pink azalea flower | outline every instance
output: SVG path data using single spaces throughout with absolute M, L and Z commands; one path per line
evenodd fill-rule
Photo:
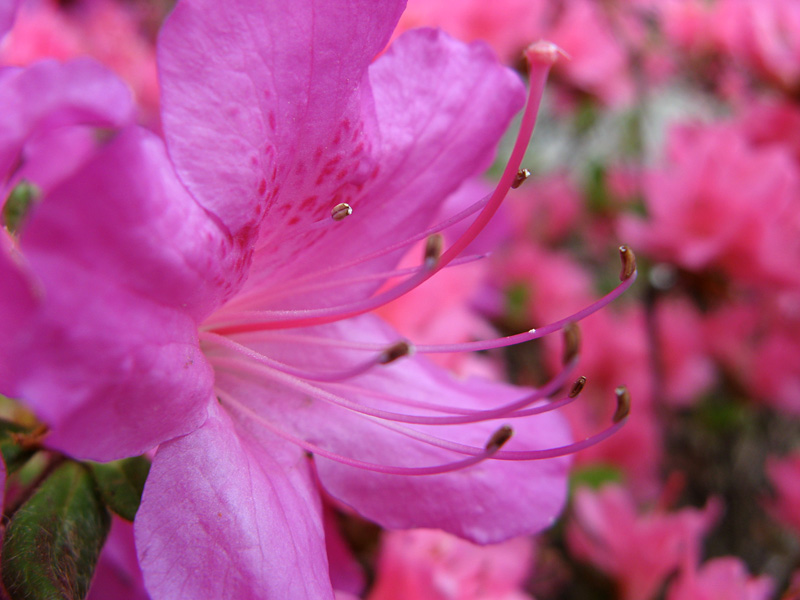
M 678 578 L 671 586 L 666 596 L 667 600 L 767 600 L 772 598 L 774 584 L 768 576 L 752 577 L 748 575 L 745 565 L 740 559 L 733 557 L 723 557 L 708 561 L 698 569 L 693 566 L 688 569 L 683 570 Z
M 524 538 L 516 538 L 497 545 L 480 547 L 437 530 L 414 530 L 399 532 L 387 532 L 383 536 L 377 569 L 377 578 L 368 600 L 503 600 L 532 600 L 519 589 L 527 578 L 533 556 L 532 540 Z
M 668 147 L 668 166 L 647 174 L 644 189 L 648 220 L 630 218 L 622 222 L 622 236 L 634 243 L 639 243 L 655 258 L 671 262 L 692 271 L 719 269 L 737 280 L 794 286 L 799 281 L 794 266 L 798 252 L 796 240 L 799 227 L 797 207 L 800 203 L 800 172 L 786 149 L 776 145 L 754 147 L 736 124 L 718 124 L 709 126 L 680 127 L 673 130 Z M 730 173 L 738 173 L 736 178 L 730 177 Z
M 766 468 L 770 481 L 775 491 L 775 499 L 766 503 L 773 516 L 782 523 L 787 525 L 800 537 L 800 454 L 794 454 L 783 458 L 772 457 L 768 460 Z
M 657 511 L 640 514 L 629 492 L 617 485 L 609 485 L 596 492 L 584 488 L 577 491 L 574 504 L 575 516 L 570 522 L 567 532 L 567 540 L 575 556 L 588 561 L 616 580 L 620 587 L 621 597 L 625 600 L 648 600 L 656 594 L 668 576 L 673 572 L 689 557 L 694 561 L 698 557 L 702 537 L 716 521 L 720 506 L 712 501 L 702 510 L 688 508 L 671 513 Z
M 458 217 L 477 214 L 473 223 L 442 253 L 433 233 L 451 223 L 431 224 L 443 201 L 468 176 L 486 166 L 500 135 L 522 103 L 522 86 L 482 44 L 465 46 L 432 29 L 409 33 L 378 59 L 403 5 L 399 1 L 347 3 L 183 0 L 161 31 L 159 55 L 167 148 L 152 133 L 126 126 L 46 191 L 16 234 L 2 236 L 0 316 L 0 392 L 22 398 L 51 426 L 48 445 L 78 458 L 105 460 L 138 454 L 158 445 L 136 524 L 136 545 L 148 592 L 155 598 L 332 598 L 318 485 L 339 502 L 387 528 L 437 527 L 481 543 L 496 542 L 552 524 L 564 500 L 568 455 L 614 433 L 624 422 L 624 410 L 610 427 L 573 445 L 554 403 L 539 402 L 564 385 L 571 363 L 547 387 L 531 392 L 475 378 L 459 382 L 421 356 L 410 357 L 413 347 L 370 311 L 418 286 L 457 257 L 487 223 L 517 176 L 555 48 L 546 44 L 530 48 L 532 96 L 522 120 L 522 133 L 496 191 Z M 0 171 L 12 185 L 40 154 L 26 156 L 31 135 L 54 125 L 108 124 L 107 83 L 82 87 L 65 76 L 79 62 L 4 72 L 15 137 L 0 144 Z M 549 327 L 499 340 L 416 347 L 420 354 L 494 348 L 543 336 L 608 304 L 634 281 L 634 263 L 626 257 L 622 285 L 601 300 Z M 409 272 L 395 269 L 403 250 L 428 237 L 424 258 Z M 36 86 L 37 95 L 20 95 L 27 85 Z M 19 98 L 45 99 L 19 107 Z M 39 76 L 49 67 L 56 82 Z M 387 279 L 400 282 L 380 292 Z

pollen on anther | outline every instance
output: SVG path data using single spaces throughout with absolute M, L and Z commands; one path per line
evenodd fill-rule
M 428 237 L 426 241 L 424 256 L 424 263 L 427 269 L 432 269 L 437 264 L 441 255 L 444 241 L 442 235 L 437 233 Z
M 631 277 L 636 270 L 636 260 L 634 252 L 627 246 L 624 245 L 619 247 L 619 251 L 622 264 L 620 275 L 620 280 L 625 281 Z
M 514 180 L 511 185 L 511 189 L 517 189 L 530 177 L 531 173 L 528 169 L 519 169 L 517 174 Z
M 334 221 L 341 221 L 352 214 L 353 210 L 349 204 L 345 203 L 338 203 L 331 211 L 331 216 Z
M 485 445 L 485 451 L 490 454 L 494 454 L 506 444 L 513 435 L 513 429 L 508 425 L 504 425 L 494 432 Z
M 630 394 L 625 386 L 619 386 L 615 391 L 617 402 L 616 410 L 612 418 L 614 424 L 618 423 L 623 420 L 629 415 L 631 408 L 631 399 Z
M 403 357 L 413 355 L 415 350 L 414 346 L 409 342 L 405 340 L 401 340 L 384 350 L 379 357 L 379 363 L 385 365 L 395 361 Z
M 568 394 L 569 398 L 575 398 L 581 393 L 585 386 L 587 380 L 585 376 L 581 376 L 574 382 Z

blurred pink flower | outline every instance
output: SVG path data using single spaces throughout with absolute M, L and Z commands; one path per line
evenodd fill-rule
M 628 491 L 618 485 L 607 485 L 597 492 L 582 487 L 576 492 L 574 500 L 574 518 L 568 522 L 567 541 L 575 556 L 587 561 L 607 574 L 618 583 L 622 600 L 648 600 L 656 595 L 668 576 L 676 570 L 689 557 L 694 561 L 698 557 L 703 535 L 712 527 L 719 515 L 720 506 L 711 500 L 703 510 L 688 508 L 671 513 L 656 511 L 640 514 L 632 497 Z
M 741 281 L 796 286 L 800 278 L 793 266 L 800 255 L 797 239 L 800 231 L 800 174 L 790 154 L 777 146 L 754 147 L 735 124 L 719 124 L 706 126 L 677 127 L 672 130 L 667 149 L 667 166 L 646 174 L 644 190 L 647 219 L 630 217 L 622 221 L 620 236 L 657 259 L 667 261 L 689 270 L 698 271 L 716 268 Z
M 748 389 L 754 399 L 792 415 L 800 414 L 800 321 L 800 296 L 796 293 L 773 293 L 769 290 L 762 290 L 760 295 L 751 290 L 741 291 L 741 298 L 735 298 L 706 316 L 703 328 L 709 349 L 722 364 L 728 373 Z
M 140 24 L 133 9 L 116 0 L 81 0 L 64 7 L 54 0 L 23 0 L 14 29 L 0 47 L 0 60 L 3 64 L 25 66 L 43 58 L 55 58 L 62 61 L 81 56 L 91 56 L 115 71 L 132 89 L 144 123 L 150 126 L 157 126 L 159 96 L 154 45 L 140 32 Z
M 529 574 L 533 556 L 533 541 L 526 538 L 516 538 L 500 544 L 488 546 L 477 546 L 438 530 L 414 530 L 401 532 L 387 532 L 383 535 L 377 568 L 377 580 L 367 600 L 509 600 L 532 600 L 520 589 Z
M 729 54 L 746 66 L 757 75 L 777 85 L 788 93 L 796 93 L 800 87 L 800 4 L 792 0 L 762 0 L 758 2 L 747 0 L 720 0 L 713 7 L 713 21 L 717 36 Z
M 694 565 L 687 566 L 670 586 L 665 600 L 770 600 L 775 586 L 769 577 L 750 577 L 741 559 L 733 557 L 722 557 L 705 562 L 698 570 Z
M 463 40 L 484 40 L 490 43 L 506 62 L 513 64 L 519 61 L 523 49 L 533 40 L 548 39 L 559 45 L 571 59 L 560 62 L 555 69 L 556 74 L 572 88 L 595 97 L 605 104 L 614 105 L 630 102 L 633 95 L 629 51 L 642 41 L 644 31 L 636 11 L 626 6 L 613 7 L 590 0 L 571 0 L 557 4 L 546 0 L 503 0 L 491 3 L 474 0 L 455 3 L 444 0 L 411 0 L 398 26 L 398 32 L 421 26 L 441 27 Z
M 783 524 L 788 525 L 796 535 L 800 537 L 800 452 L 781 458 L 773 457 L 768 460 L 766 466 L 767 474 L 775 492 L 774 499 L 766 501 L 767 506 L 774 518 Z

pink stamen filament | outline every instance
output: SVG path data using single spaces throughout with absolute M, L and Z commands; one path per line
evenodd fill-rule
M 424 353 L 468 352 L 495 349 L 519 344 L 540 338 L 563 329 L 569 323 L 578 322 L 608 305 L 621 295 L 633 284 L 637 277 L 637 273 L 635 270 L 631 277 L 623 281 L 613 290 L 592 304 L 569 316 L 541 327 L 525 332 L 497 339 L 452 344 L 430 345 L 416 345 L 417 352 Z
M 481 411 L 476 411 L 468 415 L 442 416 L 412 415 L 383 410 L 359 404 L 327 390 L 310 384 L 287 372 L 262 364 L 253 364 L 239 359 L 221 356 L 208 356 L 214 367 L 246 375 L 252 375 L 256 381 L 265 377 L 271 378 L 335 406 L 369 417 L 403 423 L 426 425 L 451 425 L 472 423 L 512 416 L 515 412 L 524 408 L 543 397 L 541 393 L 537 391 L 502 407 Z M 543 409 L 536 412 L 545 412 Z
M 522 398 L 505 405 L 491 409 L 470 409 L 437 404 L 408 398 L 404 398 L 351 384 L 337 383 L 333 384 L 334 391 L 345 393 L 353 393 L 387 401 L 398 405 L 435 411 L 449 415 L 456 415 L 478 417 L 475 421 L 497 418 L 524 416 L 531 414 L 540 414 L 558 408 L 558 402 L 549 402 L 537 407 L 523 410 L 523 408 L 539 400 L 549 398 L 565 385 L 569 373 L 577 361 L 573 361 L 549 381 Z
M 390 279 L 407 275 L 415 275 L 425 268 L 424 266 L 416 266 L 377 273 L 369 273 L 355 277 L 336 280 L 326 280 L 309 283 L 305 285 L 293 285 L 298 281 L 303 278 L 292 280 L 291 285 L 277 286 L 271 286 L 268 282 L 238 295 L 221 308 L 218 314 L 223 314 L 229 312 L 238 313 L 249 305 L 262 305 L 266 301 L 271 301 L 288 296 L 333 289 L 350 286 L 354 284 L 373 282 L 371 281 L 384 282 Z M 461 256 L 447 267 L 453 267 L 471 263 L 486 258 L 488 254 Z
M 211 342 L 241 354 L 261 365 L 265 366 L 290 376 L 312 381 L 333 382 L 348 379 L 364 373 L 382 363 L 382 353 L 375 356 L 346 370 L 323 372 L 313 372 L 296 368 L 271 358 L 243 345 L 239 344 L 228 338 L 209 332 L 200 332 L 199 336 L 202 341 Z
M 287 433 L 268 421 L 246 406 L 236 401 L 233 397 L 222 390 L 216 388 L 216 394 L 222 403 L 238 411 L 261 425 L 274 434 L 297 445 L 307 451 L 319 456 L 350 466 L 384 474 L 408 476 L 436 475 L 463 469 L 477 464 L 494 456 L 498 451 L 483 449 L 480 454 L 468 459 L 426 467 L 400 467 L 367 462 L 347 457 L 330 451 L 308 442 L 298 437 Z

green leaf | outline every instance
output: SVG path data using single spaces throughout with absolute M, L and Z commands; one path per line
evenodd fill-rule
M 21 425 L 4 419 L 0 419 L 0 451 L 8 473 L 12 473 L 22 467 L 35 452 L 39 450 L 39 445 L 36 443 L 37 437 L 34 432 L 34 428 Z
M 2 547 L 3 566 L 2 580 L 12 600 L 83 600 L 87 594 L 98 557 L 110 527 L 110 516 L 97 494 L 92 476 L 84 466 L 71 461 L 63 464 L 47 477 L 31 498 L 16 511 L 7 528 Z
M 609 483 L 624 483 L 624 476 L 622 472 L 618 467 L 607 464 L 599 463 L 589 465 L 576 469 L 571 473 L 570 482 L 570 486 L 573 491 L 579 487 L 586 486 L 594 490 L 598 489 Z
M 16 232 L 22 222 L 32 207 L 39 199 L 41 192 L 38 187 L 31 183 L 23 180 L 14 187 L 8 197 L 2 209 L 2 221 L 7 230 L 12 233 Z
M 150 467 L 150 463 L 145 457 L 135 457 L 109 463 L 89 463 L 93 473 L 102 497 L 110 509 L 128 521 L 133 521 L 141 500 L 143 489 Z

